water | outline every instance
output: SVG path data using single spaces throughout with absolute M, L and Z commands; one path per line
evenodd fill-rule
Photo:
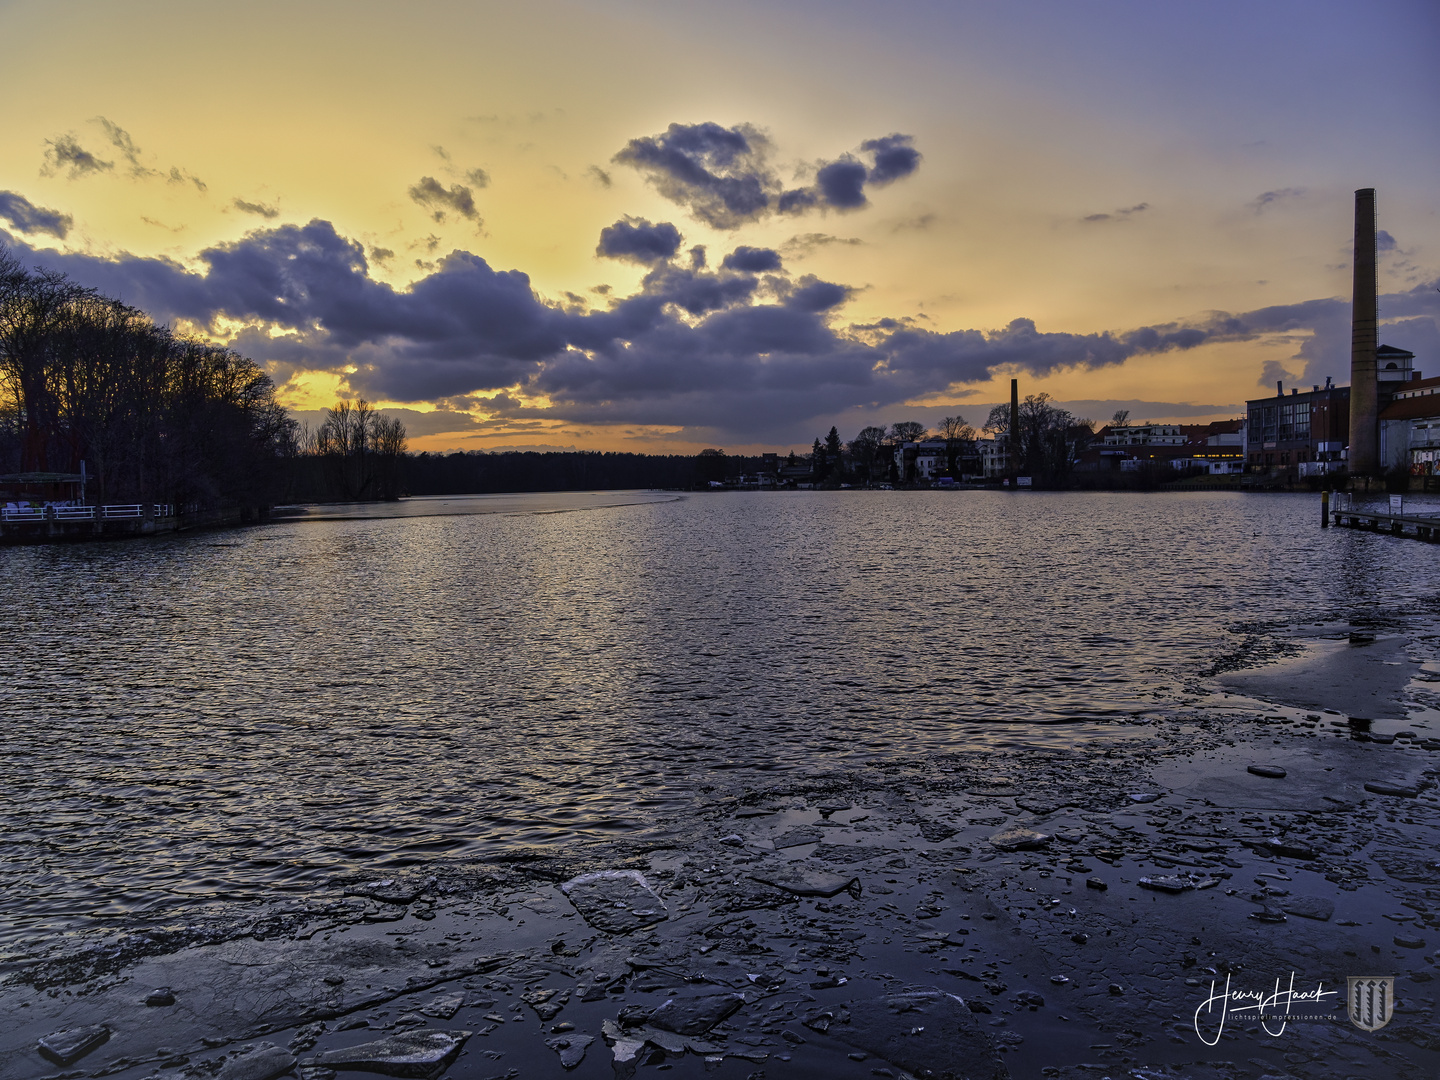
M 962 493 L 908 492 L 546 495 L 410 501 L 388 519 L 285 521 L 261 527 L 133 542 L 0 550 L 5 642 L 0 661 L 5 752 L 0 762 L 0 935 L 10 948 L 115 917 L 307 888 L 339 871 L 392 868 L 585 838 L 664 832 L 714 784 L 959 747 L 1084 740 L 1175 705 L 1197 674 L 1242 642 L 1244 624 L 1430 618 L 1437 597 L 1436 550 L 1411 540 L 1319 528 L 1316 496 Z

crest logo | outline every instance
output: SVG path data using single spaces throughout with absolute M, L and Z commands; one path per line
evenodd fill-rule
M 1394 1007 L 1394 987 L 1395 977 L 1364 976 L 1347 978 L 1347 1010 L 1349 1018 L 1356 1027 L 1364 1031 L 1373 1032 L 1381 1029 L 1392 1019 Z

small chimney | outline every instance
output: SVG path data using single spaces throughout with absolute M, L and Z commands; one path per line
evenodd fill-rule
M 1298 395 L 1298 388 L 1292 387 L 1291 393 L 1293 397 L 1294 396 Z
M 1325 387 L 1326 391 L 1330 389 L 1332 385 L 1332 376 L 1326 376 Z
M 1283 397 L 1283 382 L 1277 380 L 1277 396 Z

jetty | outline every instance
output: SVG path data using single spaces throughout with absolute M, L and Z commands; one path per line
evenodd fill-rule
M 1332 522 L 1337 526 L 1405 536 L 1429 542 L 1440 542 L 1440 514 L 1428 513 L 1407 513 L 1404 509 L 1402 496 L 1392 496 L 1388 507 L 1354 507 L 1352 498 L 1344 493 L 1335 493 L 1335 505 L 1331 505 L 1326 491 L 1322 496 L 1322 527 Z

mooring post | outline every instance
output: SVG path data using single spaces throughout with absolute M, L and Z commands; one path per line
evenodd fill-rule
M 1321 492 L 1321 527 L 1326 528 L 1330 525 L 1329 516 L 1330 493 L 1328 489 Z

